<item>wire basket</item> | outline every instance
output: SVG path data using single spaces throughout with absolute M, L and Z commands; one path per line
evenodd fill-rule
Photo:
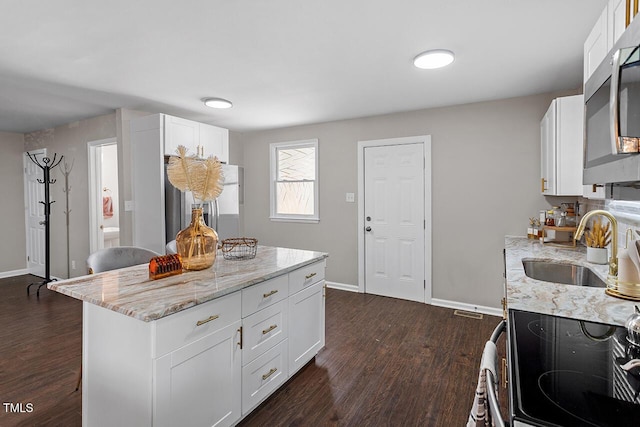
M 231 260 L 240 260 L 251 259 L 255 257 L 257 252 L 257 239 L 242 237 L 240 238 L 230 238 L 222 240 L 221 245 L 221 249 L 224 259 Z

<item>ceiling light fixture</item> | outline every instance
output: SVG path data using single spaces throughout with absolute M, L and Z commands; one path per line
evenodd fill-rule
M 444 67 L 450 64 L 454 61 L 454 53 L 448 50 L 442 49 L 436 49 L 423 52 L 418 55 L 414 58 L 414 65 L 419 68 L 424 69 L 434 69 Z
M 205 105 L 212 108 L 223 109 L 231 108 L 233 106 L 232 102 L 225 99 L 219 98 L 204 98 L 203 101 Z

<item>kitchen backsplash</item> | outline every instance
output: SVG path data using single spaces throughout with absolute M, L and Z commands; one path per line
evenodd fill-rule
M 599 209 L 607 210 L 615 216 L 618 222 L 618 241 L 620 247 L 624 247 L 627 229 L 633 229 L 633 239 L 640 239 L 640 235 L 636 231 L 640 231 L 640 201 L 625 201 L 608 199 L 606 200 L 586 200 L 586 209 L 581 209 L 582 215 L 588 211 Z

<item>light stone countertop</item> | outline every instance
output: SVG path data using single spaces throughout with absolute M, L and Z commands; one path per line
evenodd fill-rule
M 604 288 L 598 288 L 552 283 L 533 279 L 525 276 L 522 259 L 540 259 L 579 264 L 588 267 L 606 282 L 608 266 L 593 264 L 586 261 L 586 248 L 581 246 L 574 248 L 564 248 L 548 244 L 542 245 L 539 241 L 523 237 L 505 236 L 506 263 L 507 303 L 509 309 L 516 309 L 584 320 L 624 326 L 626 320 L 634 311 L 634 306 L 639 303 L 606 295 Z
M 219 250 L 214 264 L 211 268 L 199 271 L 185 271 L 181 274 L 155 280 L 149 280 L 147 264 L 59 281 L 50 282 L 47 287 L 52 290 L 147 322 L 152 321 L 189 308 L 278 276 L 326 258 L 328 254 L 320 252 L 274 247 L 258 246 L 256 258 L 245 260 L 225 260 Z

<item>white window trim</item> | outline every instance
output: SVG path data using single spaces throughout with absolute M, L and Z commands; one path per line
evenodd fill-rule
M 303 140 L 286 142 L 270 143 L 270 220 L 276 222 L 318 223 L 320 221 L 319 212 L 319 171 L 318 166 L 319 162 L 318 139 L 311 139 L 307 140 Z M 297 148 L 313 146 L 315 151 L 315 165 L 314 200 L 314 215 L 302 215 L 276 214 L 276 190 L 277 164 L 276 153 L 277 149 Z

